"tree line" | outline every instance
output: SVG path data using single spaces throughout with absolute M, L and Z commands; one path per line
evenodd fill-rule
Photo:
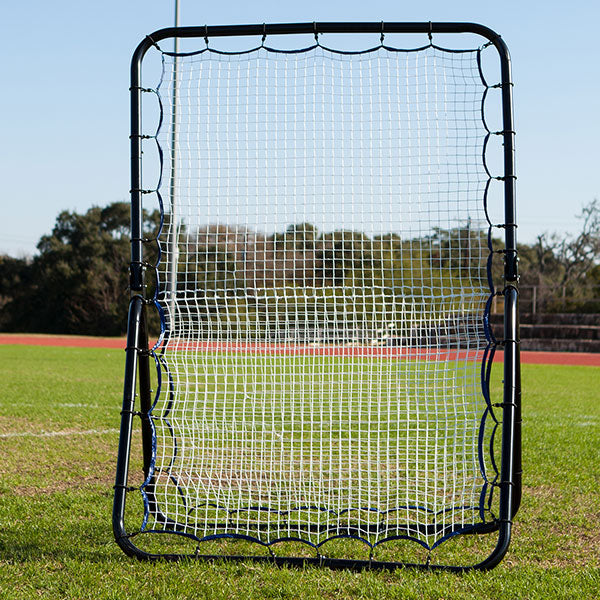
M 311 223 L 296 223 L 273 235 L 220 223 L 189 231 L 181 230 L 176 284 L 184 299 L 171 306 L 179 311 L 196 311 L 200 329 L 229 328 L 228 333 L 244 331 L 263 337 L 299 322 L 317 327 L 336 329 L 335 319 L 346 322 L 350 313 L 359 327 L 371 328 L 395 321 L 406 300 L 424 314 L 432 304 L 445 302 L 459 286 L 465 297 L 478 292 L 487 279 L 487 231 L 467 223 L 450 229 L 435 229 L 421 238 L 403 239 L 395 234 L 372 235 L 350 230 L 320 231 Z M 65 211 L 59 214 L 51 234 L 43 236 L 38 243 L 38 254 L 29 260 L 0 255 L 0 327 L 1 331 L 101 335 L 120 335 L 125 332 L 128 301 L 129 203 L 117 202 L 104 207 L 93 207 L 83 214 Z M 519 245 L 521 285 L 538 287 L 539 310 L 549 312 L 561 310 L 600 312 L 600 204 L 595 200 L 582 209 L 579 234 L 571 236 L 540 234 L 534 243 Z M 144 214 L 144 227 L 149 240 L 156 234 L 161 217 L 156 211 Z M 500 253 L 494 254 L 491 266 L 494 282 L 501 283 L 503 266 Z M 146 262 L 154 264 L 157 258 L 157 243 L 145 243 Z M 153 295 L 154 269 L 147 269 L 148 295 Z M 153 313 L 152 329 L 158 330 L 158 317 Z M 166 279 L 164 256 L 159 276 Z M 499 240 L 492 240 L 495 248 L 503 246 Z

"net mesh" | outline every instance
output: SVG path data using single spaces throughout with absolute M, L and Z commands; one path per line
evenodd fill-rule
M 177 529 L 200 539 L 216 535 L 246 536 L 268 544 L 283 538 L 301 539 L 316 545 L 336 535 L 353 535 L 374 544 L 396 536 L 409 536 L 430 549 L 447 537 L 489 519 L 485 448 L 481 442 L 488 406 L 481 382 L 482 355 L 487 346 L 483 318 L 490 291 L 486 276 L 488 226 L 483 199 L 489 177 L 482 161 L 482 146 L 487 130 L 481 114 L 485 86 L 478 68 L 477 51 L 453 52 L 431 46 L 414 52 L 383 47 L 359 54 L 341 54 L 318 45 L 291 54 L 262 47 L 246 53 L 224 54 L 211 49 L 189 56 L 163 55 L 163 75 L 158 91 L 166 116 L 157 136 L 164 155 L 160 192 L 164 199 L 164 227 L 160 236 L 157 302 L 163 314 L 163 339 L 154 352 L 162 380 L 151 415 L 156 442 L 151 473 L 145 485 L 147 530 Z

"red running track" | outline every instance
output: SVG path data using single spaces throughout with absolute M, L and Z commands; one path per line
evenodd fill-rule
M 437 352 L 420 349 L 413 349 L 389 347 L 339 347 L 299 346 L 293 347 L 275 344 L 220 344 L 208 342 L 180 343 L 179 347 L 186 350 L 201 349 L 209 351 L 251 352 L 265 354 L 306 354 L 336 356 L 362 356 L 424 358 L 440 360 L 458 360 L 468 358 L 481 358 L 481 352 L 449 351 Z M 0 334 L 0 345 L 27 345 L 121 349 L 125 349 L 125 338 L 42 335 Z M 522 351 L 520 360 L 525 364 L 600 366 L 600 353 L 574 353 Z M 501 362 L 503 357 L 501 352 L 496 352 L 495 361 Z

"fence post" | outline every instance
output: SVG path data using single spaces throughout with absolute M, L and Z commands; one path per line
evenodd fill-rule
M 537 311 L 537 286 L 533 286 L 532 289 L 532 314 L 535 315 Z

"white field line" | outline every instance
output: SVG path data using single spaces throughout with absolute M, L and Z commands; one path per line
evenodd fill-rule
M 118 433 L 120 429 L 112 428 L 110 429 L 96 430 L 96 429 L 81 431 L 65 430 L 67 431 L 53 431 L 47 432 L 43 431 L 38 433 L 32 432 L 12 432 L 0 434 L 0 438 L 32 437 L 52 437 L 85 435 L 99 435 L 113 433 Z
M 97 404 L 81 403 L 56 403 L 51 405 L 55 407 L 68 408 L 91 408 L 95 409 L 100 408 L 107 408 Z M 11 404 L 3 402 L 0 402 L 0 407 L 8 407 L 12 408 L 19 407 L 38 407 L 41 405 L 38 403 L 33 403 L 27 402 L 15 404 Z

